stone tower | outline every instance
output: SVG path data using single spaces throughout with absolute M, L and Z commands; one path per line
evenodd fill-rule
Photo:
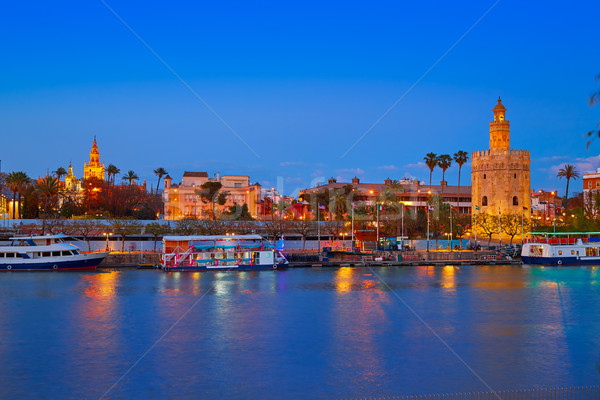
M 104 181 L 105 169 L 104 164 L 100 164 L 98 147 L 97 145 L 96 138 L 94 135 L 94 140 L 91 152 L 90 153 L 90 160 L 89 164 L 84 163 L 84 181 L 92 178 L 98 179 Z
M 498 104 L 493 108 L 494 120 L 490 122 L 490 150 L 474 151 L 471 156 L 472 170 L 472 213 L 485 212 L 496 216 L 500 212 L 504 215 L 509 213 L 521 215 L 524 207 L 528 208 L 524 211 L 526 219 L 530 216 L 531 203 L 530 180 L 530 155 L 528 150 L 518 150 L 510 148 L 510 123 L 505 118 L 506 109 L 498 98 Z M 480 207 L 478 212 L 475 206 Z

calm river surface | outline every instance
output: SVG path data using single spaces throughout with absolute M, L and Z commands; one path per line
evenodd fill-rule
M 339 398 L 488 390 L 483 381 L 495 390 L 597 384 L 600 380 L 600 270 L 596 268 L 549 268 L 522 266 L 410 267 L 311 269 L 251 272 L 167 273 L 149 270 L 101 270 L 94 272 L 23 273 L 9 272 L 0 274 L 0 398 L 117 398 Z

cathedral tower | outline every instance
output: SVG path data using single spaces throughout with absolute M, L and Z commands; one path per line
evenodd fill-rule
M 92 178 L 97 179 L 104 181 L 105 169 L 104 164 L 100 164 L 98 147 L 97 145 L 96 138 L 94 135 L 94 140 L 91 152 L 90 153 L 90 160 L 89 164 L 84 163 L 84 181 Z
M 530 155 L 528 150 L 510 149 L 510 123 L 505 119 L 506 109 L 498 98 L 498 104 L 493 108 L 494 120 L 490 122 L 490 150 L 474 151 L 471 156 L 472 170 L 472 213 L 485 212 L 494 215 L 516 214 L 520 215 L 524 211 L 526 218 L 530 216 L 531 201 L 530 182 Z M 478 212 L 476 206 L 480 208 Z

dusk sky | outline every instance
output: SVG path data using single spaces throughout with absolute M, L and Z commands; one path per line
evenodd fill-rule
M 428 181 L 428 171 L 422 162 L 426 152 L 447 153 L 488 149 L 491 111 L 500 95 L 511 124 L 511 147 L 531 150 L 532 188 L 564 191 L 565 182 L 555 179 L 556 171 L 567 161 L 586 171 L 600 167 L 600 140 L 593 141 L 588 152 L 584 135 L 600 122 L 600 106 L 588 107 L 588 96 L 600 86 L 594 79 L 600 72 L 600 45 L 597 22 L 600 2 L 494 1 L 448 2 L 163 2 L 83 1 L 5 2 L 0 17 L 2 60 L 0 64 L 0 119 L 2 172 L 24 170 L 33 178 L 72 162 L 79 178 L 96 134 L 102 163 L 117 165 L 123 174 L 130 169 L 153 184 L 157 181 L 151 170 L 163 166 L 178 183 L 184 170 L 246 175 L 266 186 L 277 186 L 278 176 L 287 195 L 333 176 L 346 182 L 356 175 L 365 183 L 412 176 Z M 396 101 L 401 100 L 362 140 L 347 152 Z M 446 173 L 449 184 L 456 184 L 458 168 L 454 166 Z M 470 164 L 463 167 L 463 183 L 470 183 Z M 571 185 L 570 192 L 581 191 L 580 179 Z M 439 168 L 433 181 L 442 180 Z

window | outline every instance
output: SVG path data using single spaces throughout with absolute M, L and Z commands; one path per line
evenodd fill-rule
M 61 256 L 61 252 L 59 251 L 53 251 L 52 254 L 53 257 L 60 256 Z
M 241 188 L 241 186 L 242 188 L 241 183 L 234 183 L 234 187 L 237 188 Z
M 558 254 L 559 252 L 559 255 L 562 255 L 562 250 L 559 250 Z
M 590 181 L 588 181 L 588 188 L 592 188 L 592 182 Z
M 596 180 L 596 187 L 600 187 L 600 181 Z
M 515 172 L 514 176 L 515 180 L 517 178 L 517 174 Z
M 482 201 L 482 206 L 487 206 L 488 204 L 487 196 L 483 196 Z
M 513 206 L 517 206 L 519 205 L 518 198 L 519 197 L 515 196 L 513 198 Z
M 486 179 L 486 174 L 483 174 L 483 179 Z
M 42 255 L 44 257 L 48 257 L 52 254 L 49 252 L 43 252 Z

